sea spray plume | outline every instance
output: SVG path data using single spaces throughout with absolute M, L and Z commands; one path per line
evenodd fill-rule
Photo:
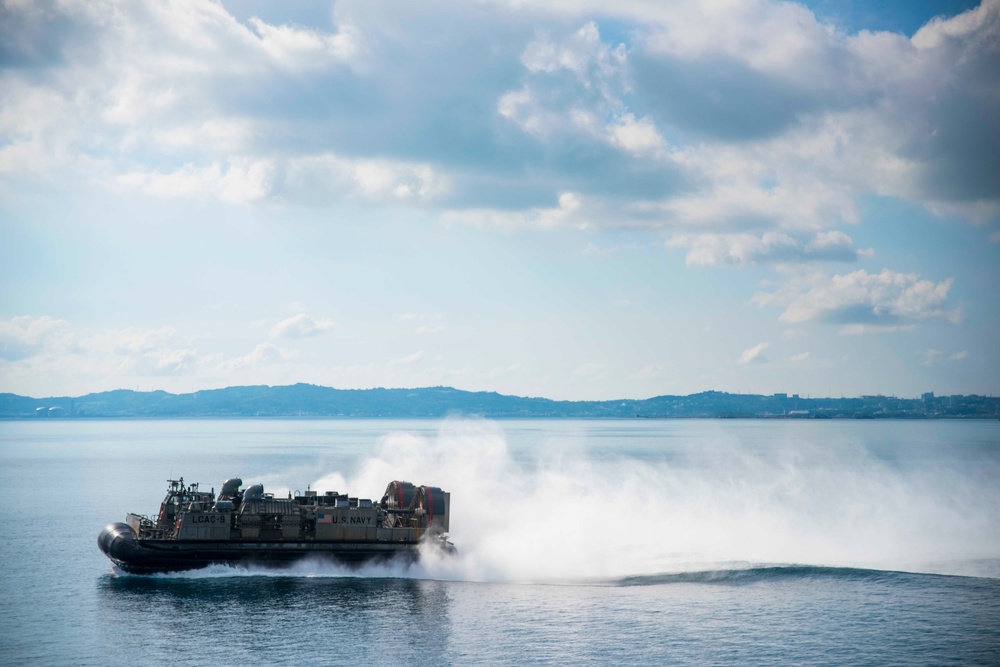
M 335 484 L 378 496 L 388 478 L 438 485 L 452 493 L 451 533 L 459 551 L 457 559 L 426 558 L 410 575 L 483 581 L 555 582 L 589 580 L 705 569 L 732 562 L 872 567 L 947 572 L 962 568 L 960 563 L 979 558 L 995 559 L 1000 552 L 1000 491 L 984 476 L 919 458 L 902 462 L 882 459 L 848 437 L 834 436 L 828 431 L 791 431 L 788 441 L 760 444 L 724 428 L 699 447 L 685 446 L 667 456 L 589 455 L 581 442 L 547 450 L 543 442 L 530 452 L 511 452 L 501 426 L 487 420 L 445 420 L 432 438 L 399 431 L 383 437 L 374 456 L 364 459 L 348 479 L 325 477 L 316 486 Z M 815 441 L 823 433 L 829 441 Z
M 511 443 L 498 423 L 480 420 L 440 421 L 437 431 L 394 432 L 381 439 L 373 455 L 359 459 L 354 469 L 341 467 L 318 482 L 315 488 L 334 488 L 377 499 L 390 478 L 440 485 L 453 493 L 451 533 L 460 550 L 456 558 L 443 558 L 432 550 L 422 550 L 419 564 L 391 563 L 351 570 L 325 563 L 305 563 L 283 572 L 297 576 L 369 576 L 491 581 L 605 581 L 686 572 L 718 572 L 769 565 L 841 566 L 996 576 L 1000 569 L 1000 491 L 995 484 L 1000 465 L 995 453 L 970 457 L 968 449 L 908 442 L 886 448 L 869 439 L 852 438 L 850 424 L 833 428 L 789 423 L 779 430 L 766 429 L 768 441 L 755 437 L 753 424 L 700 423 L 697 429 L 685 428 L 683 442 L 665 437 L 630 439 L 626 426 L 620 445 L 593 447 L 592 428 L 542 428 L 525 447 L 525 429 L 514 426 Z M 228 568 L 212 576 L 254 575 L 258 571 Z M 271 474 L 274 479 L 303 479 L 298 471 Z

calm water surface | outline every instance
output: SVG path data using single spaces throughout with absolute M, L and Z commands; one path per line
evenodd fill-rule
M 1000 655 L 1000 422 L 595 421 L 427 421 L 193 420 L 189 421 L 0 421 L 0 563 L 0 663 L 70 665 L 194 664 L 363 664 L 998 665 Z M 378 497 L 391 478 L 438 485 L 452 492 L 452 538 L 461 552 L 454 560 L 346 571 L 324 563 L 305 563 L 285 572 L 218 567 L 185 575 L 117 576 L 95 544 L 100 528 L 130 511 L 154 513 L 169 477 L 181 476 L 217 488 L 231 475 L 263 484 L 276 493 L 312 487 Z

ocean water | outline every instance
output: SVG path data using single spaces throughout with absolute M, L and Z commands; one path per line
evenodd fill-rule
M 0 421 L 0 663 L 56 665 L 399 665 L 529 664 L 818 665 L 1000 665 L 1000 421 L 483 421 L 184 420 L 170 421 Z M 310 487 L 378 498 L 393 478 L 440 486 L 452 493 L 451 534 L 458 556 L 348 570 L 323 562 L 303 562 L 286 571 L 217 566 L 184 575 L 119 576 L 95 545 L 100 528 L 130 512 L 155 513 L 169 477 L 218 488 L 227 477 L 238 476 L 278 493 Z

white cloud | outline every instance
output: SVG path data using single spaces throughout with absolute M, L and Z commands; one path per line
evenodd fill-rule
M 832 29 L 819 23 L 808 9 L 798 4 L 787 2 L 777 3 L 764 0 L 752 0 L 745 2 L 699 2 L 695 0 L 684 0 L 668 5 L 641 10 L 637 3 L 630 6 L 631 11 L 640 11 L 651 20 L 651 29 L 643 45 L 652 52 L 688 61 L 710 58 L 722 58 L 739 62 L 754 70 L 775 74 L 804 85 L 817 85 L 816 75 L 835 75 L 829 63 L 830 53 L 837 38 Z
M 547 230 L 562 227 L 586 228 L 590 223 L 579 214 L 582 204 L 578 194 L 567 192 L 559 195 L 558 208 L 535 208 L 524 211 L 514 211 L 494 209 L 471 209 L 446 211 L 441 218 L 442 223 L 446 225 L 460 224 L 483 228 L 497 228 L 507 231 L 514 231 L 522 229 Z
M 131 172 L 117 177 L 116 182 L 121 186 L 161 197 L 176 198 L 216 198 L 229 203 L 252 203 L 275 196 L 298 201 L 358 200 L 370 203 L 425 202 L 438 198 L 449 189 L 448 180 L 427 165 L 386 160 L 362 160 L 341 158 L 329 153 L 308 155 L 284 161 L 243 157 L 229 159 L 225 167 L 219 163 L 202 166 L 188 164 L 170 173 L 150 172 Z
M 863 270 L 827 278 L 821 274 L 790 281 L 782 288 L 774 292 L 754 294 L 754 302 L 760 306 L 783 304 L 786 310 L 779 316 L 780 321 L 794 323 L 814 321 L 843 325 L 842 332 L 848 334 L 900 330 L 930 319 L 941 319 L 954 323 L 959 322 L 963 316 L 961 309 L 947 309 L 945 303 L 953 281 L 951 277 L 939 283 L 920 279 L 917 275 L 898 273 L 886 269 L 877 275 Z
M 196 370 L 201 361 L 197 350 L 184 348 L 151 351 L 133 359 L 131 366 L 125 365 L 122 370 L 133 372 L 139 375 L 149 376 L 174 375 Z
M 762 263 L 774 263 L 816 261 L 855 261 L 860 253 L 854 248 L 852 239 L 841 231 L 818 232 L 811 240 L 806 241 L 795 238 L 784 232 L 767 232 L 759 236 L 750 234 L 681 234 L 671 237 L 666 243 L 668 248 L 687 248 L 686 261 L 687 265 L 706 266 L 749 266 Z
M 738 361 L 739 364 L 758 363 L 765 363 L 769 360 L 764 354 L 764 350 L 769 346 L 769 342 L 763 342 L 743 351 Z
M 299 313 L 276 324 L 270 329 L 269 334 L 272 339 L 297 339 L 317 336 L 332 329 L 333 325 L 332 320 L 325 318 L 315 319 L 305 313 Z
M 925 366 L 934 366 L 946 362 L 956 362 L 965 359 L 968 353 L 965 349 L 961 351 L 949 354 L 942 350 L 931 348 L 926 350 L 922 364 Z
M 840 335 L 849 336 L 882 333 L 890 333 L 902 331 L 911 331 L 916 328 L 916 324 L 883 325 L 885 324 L 871 324 L 851 323 L 843 326 L 839 331 Z
M 297 72 L 319 69 L 342 63 L 348 63 L 361 54 L 360 36 L 357 30 L 351 25 L 342 26 L 337 33 L 332 34 L 285 25 L 281 26 L 270 25 L 256 17 L 252 17 L 248 22 L 259 38 L 259 46 L 271 61 Z
M 837 230 L 831 230 L 824 232 L 819 232 L 805 245 L 805 253 L 819 258 L 833 258 L 854 259 L 863 252 L 866 256 L 871 256 L 871 251 L 858 251 L 854 249 L 852 239 L 846 234 Z
M 663 225 L 696 224 L 716 227 L 748 223 L 786 230 L 823 227 L 858 221 L 854 200 L 867 192 L 920 202 L 933 212 L 987 222 L 1000 216 L 997 175 L 1000 171 L 997 147 L 974 137 L 996 135 L 995 118 L 1000 117 L 1000 70 L 996 51 L 988 46 L 1000 36 L 1000 2 L 987 0 L 980 7 L 952 19 L 933 21 L 910 40 L 898 34 L 864 32 L 848 36 L 820 23 L 801 5 L 763 1 L 720 5 L 691 2 L 672 3 L 669 8 L 621 2 L 616 11 L 643 23 L 627 56 L 652 73 L 628 84 L 653 113 L 641 120 L 651 130 L 649 145 L 669 126 L 680 148 L 660 156 L 685 171 L 697 189 L 647 201 L 638 209 L 661 215 Z M 571 101 L 546 102 L 546 92 L 538 80 L 524 88 L 511 118 L 542 139 L 574 127 L 607 142 L 613 117 L 628 118 L 620 95 L 592 96 L 585 85 Z M 556 45 L 546 42 L 544 52 L 545 72 L 554 72 Z M 688 129 L 720 136 L 708 141 L 685 137 Z M 582 73 L 582 66 L 564 67 Z M 569 13 L 586 12 L 580 5 Z
M 23 316 L 0 322 L 0 375 L 6 383 L 17 382 L 23 386 L 40 388 L 46 385 L 72 383 L 77 378 L 85 378 L 88 392 L 95 384 L 112 387 L 128 385 L 133 379 L 193 375 L 205 369 L 213 358 L 202 354 L 194 345 L 193 337 L 183 335 L 170 326 L 148 329 L 131 327 L 125 328 L 110 328 L 93 331 L 78 330 L 68 322 L 47 316 L 38 317 Z
M 63 320 L 57 320 L 47 315 L 39 317 L 25 315 L 12 317 L 8 320 L 0 320 L 0 359 L 11 361 L 17 361 L 35 355 L 44 349 L 60 331 L 66 330 L 67 322 Z
M 391 13 L 365 2 L 338 1 L 320 27 L 235 18 L 220 2 L 116 3 L 7 3 L 0 31 L 0 165 L 6 193 L 27 182 L 54 198 L 93 183 L 124 189 L 138 208 L 157 197 L 205 200 L 291 212 L 299 224 L 354 225 L 391 216 L 375 207 L 392 207 L 394 224 L 425 224 L 427 220 L 508 230 L 628 228 L 627 239 L 679 249 L 691 266 L 777 267 L 789 282 L 754 302 L 773 305 L 785 323 L 829 322 L 850 333 L 909 329 L 922 322 L 959 320 L 948 281 L 924 280 L 920 260 L 878 274 L 807 275 L 818 262 L 857 260 L 872 254 L 851 239 L 888 237 L 872 231 L 871 201 L 889 197 L 917 203 L 942 216 L 964 216 L 985 225 L 984 237 L 1000 240 L 1000 154 L 996 142 L 1000 114 L 999 1 L 991 0 L 955 19 L 934 21 L 912 38 L 881 32 L 846 33 L 819 21 L 801 4 L 760 0 L 741 2 L 521 2 L 400 4 Z M 128 373 L 185 373 L 209 363 L 188 334 L 152 335 L 156 327 L 110 338 L 147 337 L 138 349 L 120 341 L 92 353 Z M 75 332 L 68 326 L 30 335 L 25 326 L 6 323 L 3 354 L 23 361 L 71 349 L 102 332 Z M 325 322 L 312 320 L 273 335 L 314 335 Z M 277 359 L 274 345 L 246 354 L 246 363 Z M 402 331 L 432 333 L 441 322 L 416 320 Z M 302 212 L 301 205 L 337 207 L 333 214 Z
M 421 350 L 406 356 L 390 360 L 387 366 L 391 369 L 402 367 L 409 367 L 421 361 L 427 357 L 427 353 Z
M 553 40 L 550 35 L 544 32 L 537 33 L 535 39 L 527 45 L 521 56 L 521 60 L 527 70 L 533 73 L 553 73 L 563 69 L 572 71 L 586 87 L 607 85 L 607 81 L 620 75 L 626 59 L 625 45 L 620 44 L 614 47 L 602 42 L 596 22 L 591 21 L 563 39 Z
M 344 158 L 331 153 L 305 155 L 289 161 L 285 166 L 284 196 L 299 201 L 312 200 L 323 203 L 340 199 L 355 200 L 378 204 L 407 203 L 422 203 L 439 199 L 451 189 L 450 179 L 428 164 L 400 160 Z
M 612 46 L 601 41 L 597 25 L 591 21 L 575 32 L 556 41 L 547 33 L 539 34 L 524 50 L 521 61 L 530 74 L 529 82 L 519 89 L 502 93 L 497 104 L 497 112 L 525 132 L 543 141 L 558 137 L 581 136 L 607 144 L 636 157 L 665 158 L 666 143 L 653 120 L 647 116 L 638 117 L 626 107 L 622 96 L 630 89 L 627 77 L 627 53 L 624 44 Z M 567 86 L 572 92 L 561 91 L 550 83 L 563 70 L 573 73 Z
M 54 164 L 65 164 L 74 158 L 75 153 L 73 124 L 69 120 L 74 112 L 73 102 L 55 90 L 34 85 L 13 76 L 0 74 L 0 173 L 39 172 Z
M 200 368 L 203 360 L 197 349 L 190 347 L 192 339 L 182 336 L 174 327 L 165 326 L 154 329 L 143 329 L 131 328 L 105 330 L 92 335 L 80 337 L 75 347 L 89 363 L 97 362 L 105 367 L 114 368 L 116 374 L 124 376 L 167 376 L 194 372 Z
M 945 353 L 943 351 L 936 349 L 928 349 L 925 354 L 925 358 L 922 365 L 929 366 L 934 365 L 939 362 Z
M 521 57 L 522 64 L 531 72 L 553 72 L 561 68 L 566 68 L 579 75 L 584 75 L 592 52 L 600 46 L 596 25 L 590 22 L 561 45 L 554 44 L 548 34 L 539 34 L 525 49 Z
M 1000 2 L 990 0 L 952 19 L 932 21 L 912 38 L 881 32 L 848 35 L 820 22 L 802 4 L 756 0 L 735 4 L 682 1 L 670 3 L 491 3 L 466 12 L 447 3 L 386 14 L 357 3 L 337 3 L 332 29 L 235 19 L 221 3 L 181 1 L 163 4 L 57 3 L 36 11 L 28 5 L 10 5 L 3 37 L 22 66 L 0 69 L 0 171 L 43 172 L 54 165 L 161 196 L 215 197 L 231 203 L 254 203 L 277 197 L 286 202 L 421 205 L 443 202 L 512 228 L 538 226 L 536 205 L 492 209 L 488 183 L 501 176 L 519 195 L 543 186 L 588 201 L 591 225 L 699 226 L 701 233 L 787 233 L 797 239 L 857 220 L 856 198 L 871 193 L 915 200 L 943 215 L 961 214 L 987 224 L 1000 216 L 997 146 L 975 138 L 996 136 L 994 119 L 1000 116 L 1000 76 L 994 44 L 1000 29 Z M 416 15 L 447 27 L 424 40 L 404 28 Z M 601 21 L 622 25 L 625 44 L 602 38 Z M 520 60 L 521 80 L 493 76 Z M 525 131 L 533 142 L 509 141 L 510 127 Z M 469 35 L 497 35 L 488 48 Z M 631 190 L 606 186 L 616 176 Z M 491 105 L 504 123 L 481 112 Z M 454 56 L 446 63 L 436 57 L 443 49 Z M 442 123 L 441 108 L 453 109 Z
M 654 363 L 645 366 L 639 370 L 638 375 L 640 378 L 647 379 L 653 379 L 661 377 L 664 375 L 666 368 L 666 364 Z
M 227 359 L 221 354 L 204 352 L 195 344 L 199 337 L 184 333 L 171 326 L 108 328 L 93 330 L 78 329 L 68 322 L 47 316 L 38 317 L 23 316 L 0 321 L 0 373 L 4 386 L 1 390 L 49 392 L 51 386 L 69 386 L 80 393 L 98 390 L 133 386 L 140 381 L 156 378 L 158 388 L 182 386 L 188 390 L 198 388 L 189 383 L 218 382 L 218 376 L 231 377 L 234 372 L 262 370 L 294 358 L 296 353 L 267 342 L 259 343 L 248 354 Z M 277 338 L 290 338 L 324 330 L 329 321 L 294 317 L 276 325 Z
M 250 353 L 230 360 L 222 364 L 222 368 L 228 371 L 259 368 L 292 358 L 295 353 L 279 347 L 269 342 L 261 342 Z
M 227 91 L 270 77 L 317 75 L 331 68 L 352 66 L 363 54 L 358 31 L 349 24 L 332 33 L 289 26 L 274 26 L 255 18 L 244 26 L 227 13 L 221 3 L 180 1 L 162 4 L 97 2 L 76 6 L 72 3 L 52 3 L 40 10 L 9 4 L 4 8 L 9 27 L 0 34 L 29 63 L 41 53 L 52 53 L 53 61 L 43 64 L 53 76 L 30 78 L 31 69 L 5 69 L 0 77 L 5 113 L 0 113 L 0 138 L 6 139 L 0 157 L 0 170 L 40 170 L 101 153 L 123 159 L 110 167 L 114 177 L 123 173 L 155 173 L 159 163 L 174 161 L 173 146 L 209 151 L 206 161 L 190 163 L 190 170 L 204 170 L 233 159 L 249 159 L 247 155 L 211 154 L 213 150 L 243 151 L 254 134 L 266 135 L 269 121 L 251 109 L 235 109 L 225 98 Z M 153 157 L 149 168 L 120 169 L 134 158 Z M 12 37 L 13 32 L 32 35 L 30 41 Z M 31 160 L 16 159 L 29 153 Z
M 609 140 L 614 144 L 633 154 L 659 154 L 666 146 L 665 141 L 653 122 L 649 117 L 644 117 L 637 120 L 632 113 L 624 113 L 617 120 L 608 125 Z
M 539 135 L 548 132 L 550 127 L 556 126 L 559 118 L 553 114 L 541 114 L 531 90 L 527 87 L 517 91 L 510 91 L 503 94 L 500 98 L 497 105 L 497 112 L 502 116 L 518 124 L 521 129 L 531 134 Z
M 146 193 L 165 198 L 197 198 L 214 197 L 230 203 L 252 203 L 273 194 L 276 167 L 268 160 L 252 160 L 244 158 L 236 158 L 229 161 L 225 169 L 218 163 L 203 167 L 188 164 L 174 172 L 164 174 L 157 172 L 134 172 L 117 177 L 117 183 L 127 188 L 134 188 Z

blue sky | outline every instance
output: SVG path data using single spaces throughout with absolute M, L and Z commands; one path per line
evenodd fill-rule
M 0 390 L 45 397 L 121 388 L 182 392 L 229 385 L 307 382 L 344 388 L 450 386 L 563 399 L 639 398 L 711 390 L 818 395 L 1000 393 L 1000 0 L 878 3 L 824 0 L 803 4 L 759 0 L 575 2 L 89 2 L 1 1 L 0 40 Z

